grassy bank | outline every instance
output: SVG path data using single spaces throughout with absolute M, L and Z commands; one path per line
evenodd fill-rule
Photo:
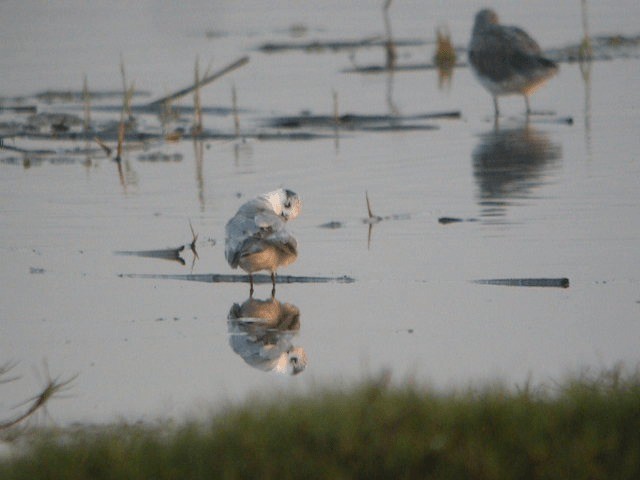
M 616 371 L 591 379 L 571 380 L 546 390 L 508 390 L 500 387 L 452 392 L 435 392 L 415 386 L 390 387 L 382 380 L 369 381 L 345 390 L 329 389 L 287 398 L 255 398 L 238 407 L 229 408 L 204 421 L 171 426 L 138 426 L 116 425 L 75 430 L 38 432 L 25 455 L 0 461 L 1 480 L 50 478 L 97 479 L 323 478 L 426 478 L 443 479 L 572 478 L 640 478 L 640 378 L 637 374 L 623 378 Z

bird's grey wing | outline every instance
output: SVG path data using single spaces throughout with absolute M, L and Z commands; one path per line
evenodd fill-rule
M 225 256 L 229 264 L 233 268 L 237 268 L 239 256 L 241 246 L 245 239 L 255 233 L 255 226 L 250 218 L 247 217 L 239 212 L 229 220 L 226 226 L 225 251 Z
M 509 43 L 512 47 L 509 61 L 515 71 L 527 76 L 546 71 L 556 69 L 558 64 L 542 56 L 542 52 L 537 42 L 521 29 L 517 27 L 507 27 L 504 31 L 505 35 L 509 38 Z
M 246 239 L 245 240 L 240 248 L 238 259 L 243 255 L 255 254 L 260 252 L 267 248 L 277 248 L 287 254 L 297 254 L 297 240 L 287 231 L 283 229 L 275 232 L 270 232 L 264 230 L 257 234 Z
M 254 220 L 254 224 L 258 227 L 260 231 L 275 232 L 279 231 L 284 229 L 286 222 L 281 216 L 277 215 L 271 210 L 261 210 L 255 213 Z
M 285 222 L 272 212 L 257 212 L 252 218 L 237 215 L 227 225 L 227 235 L 225 243 L 225 257 L 232 268 L 237 268 L 240 258 L 244 255 L 258 253 L 269 247 L 276 247 L 287 253 L 297 254 L 297 243 L 294 237 L 284 228 Z
M 553 66 L 553 62 L 548 61 L 540 56 L 540 47 L 525 31 L 517 27 L 508 27 L 497 25 L 485 30 L 479 35 L 473 39 L 469 53 L 469 60 L 481 76 L 485 76 L 495 81 L 505 80 L 515 73 L 521 73 L 525 74 L 540 67 L 547 68 Z
M 233 234 L 247 236 L 254 235 L 262 231 L 277 231 L 284 228 L 286 222 L 282 217 L 276 214 L 270 204 L 261 198 L 258 198 L 251 201 L 242 206 L 236 215 L 239 219 L 236 223 Z
M 236 269 L 243 247 L 247 240 L 257 238 L 264 233 L 260 227 L 256 224 L 254 218 L 256 213 L 252 212 L 244 212 L 241 210 L 226 224 L 225 256 L 231 267 Z
M 512 26 L 510 27 L 502 27 L 502 33 L 505 38 L 505 42 L 513 46 L 514 50 L 518 51 L 525 54 L 536 56 L 541 54 L 541 50 L 537 42 L 523 30 L 517 27 Z
M 511 73 L 507 60 L 510 53 L 510 47 L 505 42 L 505 38 L 502 33 L 502 26 L 492 26 L 494 27 L 484 29 L 481 33 L 473 36 L 468 53 L 470 63 L 481 77 L 487 77 L 495 81 L 500 81 L 506 79 Z
M 268 237 L 269 241 L 273 243 L 277 243 L 280 248 L 289 253 L 297 254 L 297 242 L 295 238 L 286 230 L 283 229 L 273 233 Z

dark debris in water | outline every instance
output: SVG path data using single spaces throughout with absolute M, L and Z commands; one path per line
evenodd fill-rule
M 434 63 L 410 63 L 406 64 L 382 65 L 376 64 L 372 65 L 356 66 L 343 69 L 341 73 L 373 74 L 377 74 L 391 72 L 412 72 L 426 70 L 434 70 L 442 68 Z M 456 63 L 447 68 L 464 68 L 469 65 L 465 62 L 456 62 Z
M 564 288 L 568 288 L 570 284 L 569 278 L 563 277 L 561 278 L 514 278 L 492 279 L 487 279 L 475 280 L 474 283 L 489 285 L 507 286 L 526 287 L 541 287 Z
M 363 131 L 376 132 L 393 132 L 402 131 L 406 132 L 411 131 L 419 131 L 436 130 L 440 127 L 433 125 L 403 124 L 390 124 L 388 125 L 377 125 L 363 126 L 359 129 Z
M 458 119 L 462 116 L 460 111 L 445 111 L 443 112 L 431 112 L 422 114 L 402 116 L 396 115 L 383 115 L 345 114 L 337 117 L 328 115 L 314 115 L 307 113 L 290 116 L 273 117 L 265 120 L 263 125 L 275 128 L 297 129 L 302 128 L 329 128 L 333 129 L 337 127 L 352 130 L 387 131 L 392 131 L 436 129 L 438 127 L 431 125 L 414 123 L 418 121 L 427 120 Z
M 26 169 L 40 166 L 44 164 L 55 165 L 72 165 L 85 162 L 85 159 L 76 158 L 69 156 L 54 155 L 56 152 L 47 151 L 40 153 L 29 153 L 19 157 L 15 156 L 4 157 L 0 158 L 0 164 L 16 166 L 21 166 Z
M 404 328 L 402 329 L 397 329 L 396 328 L 395 333 L 405 333 L 412 334 L 414 333 L 414 329 L 412 328 Z
M 179 162 L 183 160 L 183 155 L 179 153 L 166 153 L 157 151 L 138 155 L 137 158 L 139 161 L 158 162 Z
M 339 221 L 329 221 L 329 222 L 319 225 L 319 228 L 332 229 L 336 229 L 343 228 L 345 224 Z
M 50 130 L 52 134 L 56 134 L 71 131 L 74 127 L 78 127 L 83 124 L 83 120 L 77 115 L 66 113 L 38 113 L 27 118 L 26 124 L 24 126 L 27 131 L 39 132 L 43 130 Z
M 535 124 L 547 124 L 566 125 L 570 126 L 574 124 L 574 119 L 570 116 L 557 116 L 555 111 L 532 111 L 530 114 L 530 123 Z
M 185 245 L 176 248 L 172 248 L 152 250 L 130 251 L 115 251 L 113 254 L 127 256 L 134 256 L 166 260 L 175 261 L 185 266 L 185 260 L 181 257 L 181 253 L 185 250 Z
M 137 278 L 156 279 L 179 280 L 194 281 L 210 283 L 249 283 L 249 276 L 237 274 L 139 274 L 118 274 L 122 278 Z M 305 276 L 277 275 L 276 278 L 277 283 L 354 283 L 355 279 L 346 275 L 334 277 L 314 276 Z M 270 275 L 262 274 L 257 274 L 253 275 L 253 284 L 271 284 L 272 280 Z
M 438 220 L 439 223 L 445 225 L 453 223 L 460 223 L 464 221 L 465 220 L 461 218 L 451 217 L 440 217 Z
M 85 92 L 78 90 L 46 90 L 29 96 L 7 97 L 0 97 L 0 105 L 8 102 L 12 104 L 21 105 L 29 104 L 35 101 L 47 104 L 70 103 L 80 103 L 84 101 L 85 97 Z M 87 92 L 91 100 L 108 100 L 121 99 L 123 94 L 122 90 L 96 90 Z M 133 90 L 132 97 L 149 97 L 151 92 L 140 90 Z
M 439 217 L 438 222 L 443 225 L 447 225 L 455 223 L 470 222 L 475 222 L 478 220 L 474 218 L 469 218 L 465 219 L 457 217 L 451 217 L 445 216 L 440 218 Z
M 35 98 L 42 102 L 51 104 L 56 103 L 81 102 L 84 100 L 85 93 L 83 91 L 67 90 L 47 90 L 35 95 Z M 89 91 L 88 96 L 93 100 L 103 100 L 122 99 L 122 90 L 99 90 L 97 91 Z M 136 89 L 130 94 L 134 97 L 142 98 L 149 97 L 151 92 Z
M 11 101 L 8 105 L 3 103 L 0 98 L 0 112 L 7 111 L 17 113 L 24 113 L 22 114 L 28 113 L 33 114 L 37 113 L 37 106 L 33 105 L 27 105 L 13 104 Z
M 408 220 L 411 218 L 411 214 L 395 214 L 383 216 L 371 215 L 373 216 L 363 218 L 362 221 L 365 224 L 375 224 L 379 223 L 383 221 L 397 221 Z
M 319 53 L 325 51 L 353 50 L 359 48 L 385 47 L 388 41 L 382 36 L 375 36 L 373 37 L 357 40 L 314 40 L 302 42 L 298 41 L 282 42 L 268 42 L 261 45 L 257 48 L 260 51 L 268 53 L 275 53 L 293 51 L 301 51 L 311 53 Z M 394 39 L 394 44 L 399 47 L 410 47 L 421 46 L 430 43 L 422 39 Z

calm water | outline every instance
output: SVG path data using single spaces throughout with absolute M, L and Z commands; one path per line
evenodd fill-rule
M 264 54 L 255 49 L 266 41 L 361 39 L 384 33 L 379 2 L 316 2 L 312 4 L 265 2 L 193 2 L 179 8 L 150 2 L 51 5 L 24 5 L 14 1 L 0 4 L 0 97 L 28 96 L 47 89 L 81 89 L 85 73 L 91 90 L 120 90 L 120 54 L 137 89 L 158 97 L 191 83 L 195 58 L 213 71 L 248 53 L 250 64 L 202 90 L 205 106 L 230 108 L 232 85 L 237 90 L 241 130 L 255 132 L 271 115 L 333 114 L 333 92 L 337 92 L 340 113 L 411 115 L 439 111 L 461 110 L 462 119 L 432 121 L 438 129 L 396 132 L 322 131 L 328 138 L 309 141 L 207 141 L 200 147 L 189 139 L 126 153 L 122 180 L 115 163 L 103 156 L 48 155 L 25 166 L 21 154 L 0 150 L 0 363 L 15 362 L 20 381 L 0 385 L 0 419 L 13 415 L 13 407 L 43 386 L 46 373 L 63 378 L 79 374 L 67 396 L 48 405 L 52 419 L 64 423 L 178 416 L 245 399 L 252 392 L 303 390 L 317 383 L 349 382 L 388 368 L 398 380 L 409 377 L 441 387 L 473 385 L 496 379 L 509 383 L 548 382 L 585 368 L 597 371 L 620 362 L 634 368 L 640 360 L 640 194 L 640 98 L 637 94 L 640 60 L 629 58 L 593 63 L 586 81 L 577 64 L 562 64 L 560 74 L 531 98 L 532 109 L 556 112 L 524 122 L 522 98 L 501 100 L 502 122 L 494 129 L 491 98 L 465 68 L 455 70 L 450 87 L 439 89 L 436 71 L 396 72 L 393 76 L 344 74 L 343 69 L 385 61 L 381 49 L 336 52 Z M 299 242 L 300 256 L 283 274 L 314 276 L 352 276 L 354 284 L 279 284 L 276 299 L 299 310 L 299 325 L 279 340 L 304 349 L 309 361 L 304 373 L 292 377 L 253 368 L 234 349 L 227 317 L 234 305 L 248 300 L 248 284 L 187 281 L 187 274 L 233 273 L 224 260 L 224 224 L 244 200 L 280 186 L 291 188 L 303 196 L 303 213 L 289 225 Z M 446 22 L 456 45 L 467 44 L 474 13 L 484 2 L 393 2 L 390 19 L 395 37 L 433 40 L 436 26 Z M 505 22 L 526 27 L 546 49 L 575 43 L 582 37 L 579 2 L 501 2 L 492 4 Z M 638 34 L 640 7 L 635 0 L 590 4 L 590 27 L 592 34 Z M 509 287 L 476 284 L 475 279 L 569 277 L 569 289 Z M 188 248 L 183 253 L 184 263 L 113 252 L 154 250 L 191 243 L 190 220 L 198 236 L 196 262 Z M 399 50 L 399 63 L 423 63 L 433 55 L 433 44 Z M 204 126 L 233 133 L 232 116 L 205 115 Z M 72 142 L 28 142 L 19 139 L 5 143 L 25 148 L 73 148 Z M 41 111 L 83 114 L 76 105 L 40 105 Z M 365 190 L 375 214 L 388 218 L 368 229 Z M 437 223 L 443 215 L 476 220 L 446 225 Z M 97 109 L 93 118 L 118 120 L 118 113 Z M 257 285 L 255 298 L 269 299 L 270 285 Z M 141 154 L 171 154 L 170 161 L 148 161 Z M 154 130 L 159 120 L 148 114 L 138 120 Z M 307 27 L 301 39 L 292 38 L 291 26 Z M 25 117 L 4 111 L 0 123 Z M 341 222 L 342 229 L 318 228 L 329 221 Z M 557 117 L 573 117 L 573 125 L 556 122 Z

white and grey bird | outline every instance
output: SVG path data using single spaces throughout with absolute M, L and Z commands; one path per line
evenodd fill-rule
M 558 71 L 558 65 L 553 61 L 543 57 L 538 43 L 519 27 L 501 25 L 496 13 L 490 9 L 482 9 L 476 15 L 468 51 L 469 60 L 473 70 L 480 82 L 491 94 L 493 98 L 496 118 L 499 113 L 497 96 L 519 94 L 524 96 L 527 115 L 531 112 L 528 97 Z
M 273 286 L 272 294 L 275 294 L 275 276 L 277 268 L 289 265 L 297 259 L 297 240 L 285 229 L 287 221 L 295 218 L 299 215 L 302 203 L 300 197 L 295 193 L 286 189 L 279 189 L 262 195 L 243 204 L 226 225 L 225 256 L 230 266 L 235 269 L 239 267 L 249 274 L 251 295 L 253 291 L 253 273 L 258 271 L 265 270 L 270 272 Z

